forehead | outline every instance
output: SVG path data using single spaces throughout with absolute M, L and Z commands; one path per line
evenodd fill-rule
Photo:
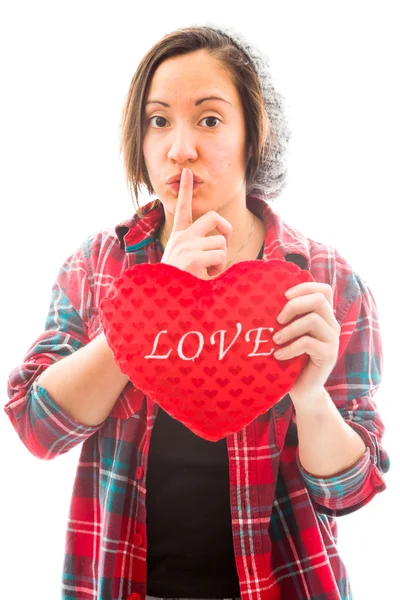
M 236 100 L 238 95 L 230 73 L 213 57 L 203 50 L 192 53 L 168 58 L 159 65 L 153 75 L 148 91 L 147 98 L 156 97 L 161 100 L 166 100 L 158 96 L 161 94 L 176 96 L 184 94 L 198 97 L 216 95 L 218 91 L 229 101 Z

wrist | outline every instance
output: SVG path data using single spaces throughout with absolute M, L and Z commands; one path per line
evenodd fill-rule
M 333 402 L 329 394 L 325 388 L 313 391 L 311 394 L 301 395 L 294 391 L 289 392 L 292 401 L 297 415 L 300 413 L 308 414 L 325 413 L 331 406 Z

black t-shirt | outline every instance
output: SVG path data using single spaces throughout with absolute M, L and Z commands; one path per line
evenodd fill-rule
M 147 532 L 147 593 L 154 596 L 196 598 L 241 597 L 233 547 L 230 500 L 229 465 L 226 438 L 216 442 L 211 442 L 199 437 L 159 407 L 158 413 L 152 433 L 149 451 L 146 486 Z M 257 258 L 262 259 L 264 245 Z

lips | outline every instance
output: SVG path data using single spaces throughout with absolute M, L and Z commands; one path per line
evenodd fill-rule
M 166 181 L 167 184 L 176 183 L 180 183 L 181 178 L 181 174 L 176 174 L 178 175 L 174 175 L 168 178 Z M 202 179 L 195 175 L 193 175 L 193 183 L 202 183 L 203 181 Z
M 170 183 L 168 184 L 172 190 L 176 193 L 178 193 L 180 188 L 180 181 L 176 181 L 172 183 Z M 202 183 L 198 182 L 193 182 L 193 191 L 195 191 L 198 187 L 202 185 Z

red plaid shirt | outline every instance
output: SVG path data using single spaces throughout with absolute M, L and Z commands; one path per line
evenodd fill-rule
M 341 326 L 339 357 L 325 386 L 343 418 L 365 441 L 366 451 L 359 461 L 346 471 L 331 477 L 314 477 L 303 470 L 299 461 L 296 419 L 289 394 L 240 432 L 227 437 L 233 541 L 242 598 L 246 600 L 281 599 L 347 600 L 352 597 L 346 569 L 337 552 L 337 530 L 335 518 L 359 509 L 386 487 L 383 478 L 389 467 L 389 458 L 381 444 L 384 428 L 373 398 L 381 382 L 382 370 L 382 352 L 376 303 L 368 287 L 333 247 L 311 240 L 283 222 L 266 202 L 248 195 L 247 207 L 264 220 L 265 226 L 264 260 L 284 259 L 289 254 L 300 255 L 316 281 L 330 284 L 333 288 L 335 317 Z M 5 410 L 22 441 L 32 454 L 43 460 L 51 460 L 82 443 L 70 508 L 62 583 L 62 599 L 67 600 L 144 600 L 146 593 L 146 536 L 145 485 L 150 439 L 158 408 L 129 382 L 107 419 L 97 427 L 85 426 L 74 420 L 37 381 L 40 374 L 50 365 L 84 346 L 103 330 L 99 317 L 99 305 L 113 279 L 128 267 L 141 262 L 158 263 L 163 250 L 155 234 L 164 217 L 163 207 L 149 211 L 147 204 L 145 218 L 136 216 L 112 230 L 102 231 L 87 238 L 82 245 L 62 266 L 53 287 L 50 307 L 43 332 L 27 351 L 22 363 L 10 373 L 8 391 L 10 399 Z

